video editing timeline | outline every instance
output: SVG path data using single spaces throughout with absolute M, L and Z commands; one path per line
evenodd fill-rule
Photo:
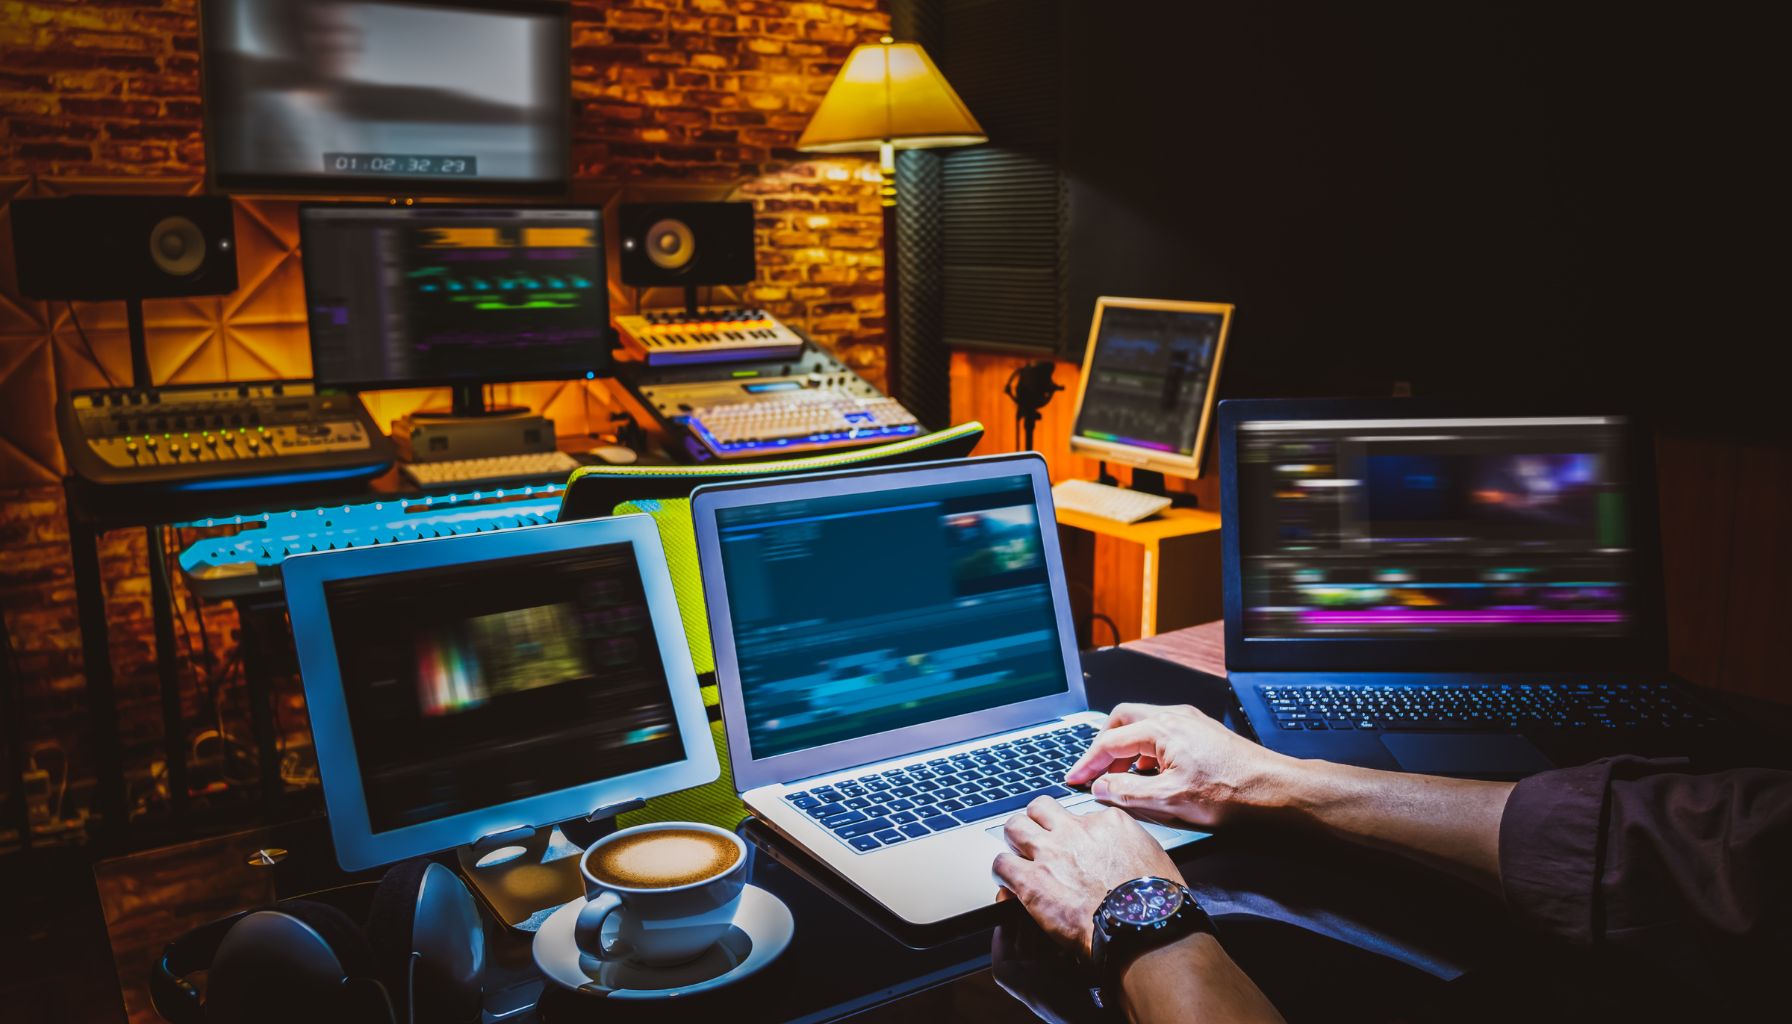
M 1107 306 L 1104 312 L 1075 433 L 1089 439 L 1186 455 L 1193 455 L 1224 317 L 1220 314 Z
M 326 582 L 325 592 L 373 833 L 383 832 L 669 763 L 682 757 L 669 690 L 632 546 L 625 543 L 437 569 Z
M 755 757 L 776 755 L 1057 693 L 1067 689 L 1031 479 L 1016 477 L 718 510 L 718 528 L 742 680 L 743 704 Z
M 1262 637 L 1463 636 L 1616 636 L 1628 629 L 1628 549 L 1622 420 L 1571 418 L 1257 422 L 1240 424 L 1238 478 L 1245 580 L 1246 635 Z
M 598 212 L 584 209 L 342 208 L 306 207 L 304 216 L 307 294 L 315 374 L 320 382 L 347 387 L 577 377 L 606 365 L 608 308 Z

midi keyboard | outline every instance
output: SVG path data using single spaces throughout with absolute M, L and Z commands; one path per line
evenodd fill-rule
M 236 534 L 205 538 L 190 545 L 179 555 L 179 564 L 189 589 L 201 599 L 220 600 L 279 592 L 283 588 L 282 565 L 288 557 L 309 552 L 367 547 L 545 524 L 556 521 L 564 485 L 553 484 L 376 502 L 193 521 L 179 525 L 192 528 L 242 527 Z

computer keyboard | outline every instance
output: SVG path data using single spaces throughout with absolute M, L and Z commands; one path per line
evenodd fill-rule
M 580 462 L 561 450 L 469 459 L 403 464 L 402 473 L 419 487 L 477 484 L 483 482 L 509 481 L 540 477 L 566 477 L 580 467 Z
M 1173 504 L 1170 498 L 1084 480 L 1074 479 L 1058 483 L 1052 488 L 1053 500 L 1056 507 L 1122 523 L 1134 523 L 1157 513 Z
M 1700 727 L 1716 721 L 1710 714 L 1685 701 L 1667 683 L 1486 683 L 1261 686 L 1257 689 L 1281 730 L 1506 731 L 1526 726 L 1574 729 L 1646 729 Z
M 1062 784 L 1066 770 L 1080 757 L 1099 730 L 1084 723 L 823 786 L 786 794 L 784 798 L 861 853 L 962 826 L 1010 815 L 1041 796 L 1066 797 L 1074 792 Z

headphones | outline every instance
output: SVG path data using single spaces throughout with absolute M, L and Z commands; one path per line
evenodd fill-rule
M 151 1003 L 163 1019 L 178 1024 L 279 1024 L 326 1020 L 331 1024 L 476 1023 L 482 1015 L 485 950 L 483 926 L 471 892 L 450 869 L 420 858 L 394 866 L 379 883 L 359 883 L 227 917 L 192 930 L 170 944 L 150 972 Z M 204 997 L 188 976 L 206 970 Z M 359 924 L 355 910 L 365 906 L 365 916 Z

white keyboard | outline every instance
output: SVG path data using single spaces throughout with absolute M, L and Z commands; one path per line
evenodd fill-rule
M 1142 493 L 1123 488 L 1077 479 L 1062 481 L 1053 487 L 1053 500 L 1056 507 L 1086 514 L 1122 523 L 1133 523 L 1158 513 L 1172 504 L 1171 498 Z
M 401 467 L 404 475 L 418 486 L 429 487 L 515 480 L 534 477 L 567 477 L 582 464 L 565 452 L 552 451 L 467 459 L 405 464 Z

